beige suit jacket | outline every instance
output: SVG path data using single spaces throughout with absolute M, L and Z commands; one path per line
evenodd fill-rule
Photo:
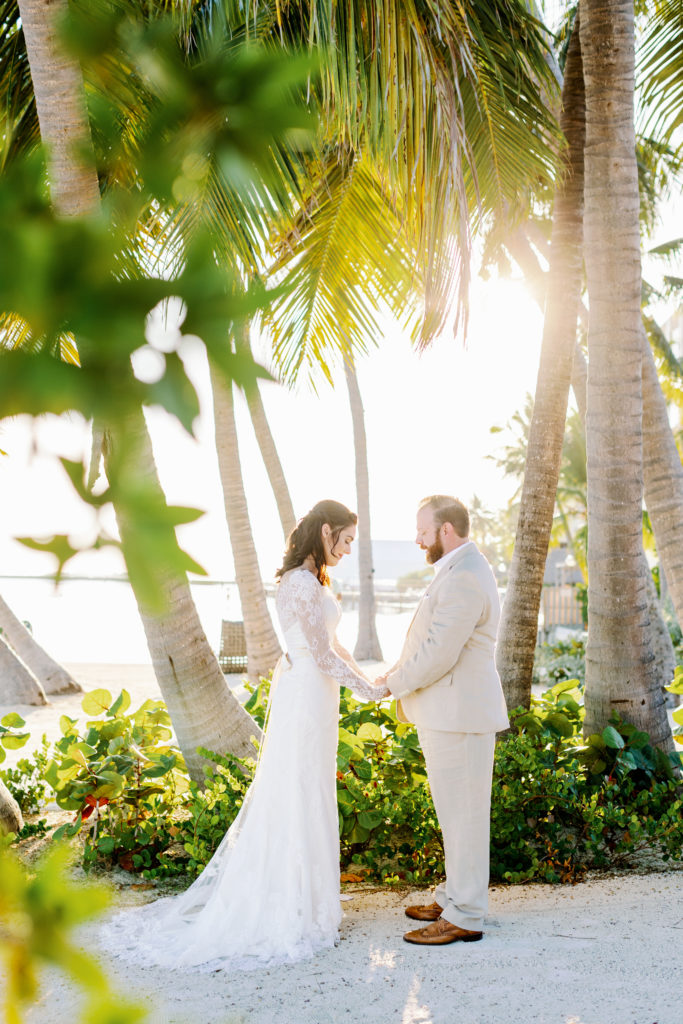
M 398 700 L 398 716 L 401 721 L 410 721 L 425 728 L 447 731 L 479 733 L 503 731 L 509 724 L 505 700 L 495 664 L 496 633 L 500 615 L 500 605 L 495 579 L 489 564 L 472 542 L 459 548 L 433 579 L 419 605 L 409 629 L 400 659 L 388 675 L 387 684 Z

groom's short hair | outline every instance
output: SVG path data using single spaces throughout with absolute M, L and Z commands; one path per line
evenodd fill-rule
M 469 537 L 470 519 L 466 506 L 457 498 L 447 495 L 433 495 L 422 499 L 418 509 L 429 508 L 433 510 L 435 521 L 440 528 L 446 522 L 451 524 L 460 537 Z

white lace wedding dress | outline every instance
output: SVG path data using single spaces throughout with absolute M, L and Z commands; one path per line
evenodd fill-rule
M 348 654 L 336 643 L 335 630 L 342 612 L 333 593 L 305 568 L 287 571 L 279 585 L 276 604 L 288 651 L 274 675 L 267 726 L 256 773 L 241 810 L 202 874 L 184 893 L 118 915 L 102 932 L 103 945 L 114 954 L 171 968 L 189 967 L 246 969 L 300 960 L 336 943 L 340 921 L 339 841 L 335 778 L 340 684 L 351 688 L 364 699 L 375 699 L 387 692 L 368 685 Z

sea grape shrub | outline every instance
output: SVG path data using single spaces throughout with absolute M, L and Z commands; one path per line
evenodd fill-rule
M 512 711 L 512 730 L 496 746 L 492 795 L 491 876 L 495 882 L 574 882 L 589 869 L 629 864 L 635 854 L 649 847 L 663 860 L 680 859 L 683 846 L 683 792 L 679 754 L 666 754 L 652 747 L 647 735 L 615 717 L 601 733 L 582 740 L 584 708 L 578 679 L 560 681 L 525 709 Z M 75 811 L 75 818 L 55 834 L 82 837 L 84 865 L 116 863 L 151 878 L 198 874 L 210 859 L 241 808 L 256 762 L 200 751 L 208 760 L 204 787 L 189 781 L 179 750 L 171 745 L 170 721 L 162 702 L 147 701 L 135 714 L 126 715 L 130 701 L 125 691 L 114 701 L 106 690 L 85 696 L 84 710 L 100 716 L 88 722 L 84 736 L 67 717 L 46 774 L 61 807 Z M 416 728 L 398 721 L 395 704 L 362 704 L 346 689 L 341 693 L 337 786 L 342 865 L 345 876 L 389 883 L 427 884 L 443 876 L 445 859 Z M 251 693 L 248 706 L 261 725 L 267 714 L 269 680 L 263 680 Z
M 40 747 L 27 757 L 19 759 L 15 767 L 3 769 L 3 779 L 8 789 L 18 804 L 24 816 L 38 813 L 43 809 L 48 788 L 45 776 L 49 758 L 50 745 L 47 737 L 43 735 Z
M 54 834 L 55 840 L 82 834 L 84 867 L 115 861 L 126 870 L 139 870 L 156 862 L 159 852 L 168 848 L 173 841 L 173 819 L 183 807 L 189 792 L 189 781 L 181 753 L 171 742 L 172 734 L 170 718 L 162 700 L 147 700 L 131 715 L 126 714 L 131 702 L 129 694 L 124 689 L 115 700 L 108 690 L 100 689 L 87 693 L 82 700 L 83 710 L 94 717 L 87 722 L 85 732 L 79 732 L 77 720 L 62 715 L 60 722 L 62 738 L 54 744 L 54 755 L 47 767 L 45 778 L 54 791 L 57 804 L 64 809 L 76 812 L 73 821 L 61 826 Z

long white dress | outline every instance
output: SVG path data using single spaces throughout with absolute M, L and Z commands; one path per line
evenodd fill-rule
M 351 661 L 340 655 L 334 632 L 342 612 L 333 594 L 306 568 L 287 571 L 278 588 L 276 605 L 289 653 L 274 674 L 267 727 L 256 773 L 241 810 L 202 875 L 183 893 L 119 915 L 105 928 L 102 937 L 109 952 L 160 966 L 246 969 L 301 960 L 336 943 L 340 921 L 339 837 L 335 779 L 340 685 L 349 686 L 364 699 L 376 699 L 383 692 L 368 684 Z

